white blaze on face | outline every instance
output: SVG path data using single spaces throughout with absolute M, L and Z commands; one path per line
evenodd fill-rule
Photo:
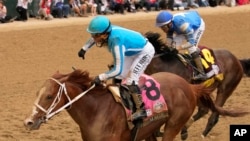
M 38 95 L 37 100 L 36 98 L 35 104 L 39 104 L 37 103 L 41 100 L 40 99 L 44 93 L 46 89 L 46 87 L 42 87 L 39 92 Z M 36 108 L 38 107 L 34 106 L 33 105 L 32 116 L 33 116 L 37 114 L 39 112 L 35 110 L 37 109 Z

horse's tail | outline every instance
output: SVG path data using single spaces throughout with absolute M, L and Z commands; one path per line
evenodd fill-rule
M 244 72 L 247 77 L 250 77 L 250 58 L 248 59 L 239 59 L 240 62 Z
M 193 85 L 193 87 L 197 97 L 204 106 L 210 109 L 214 112 L 216 112 L 223 116 L 238 117 L 243 116 L 250 113 L 250 111 L 246 111 L 242 109 L 232 110 L 228 110 L 223 108 L 216 105 L 215 104 L 211 97 L 211 93 L 216 89 L 216 85 L 213 85 L 209 87 L 203 86 L 205 85 L 199 84 L 201 85 Z
M 200 84 L 194 84 L 196 85 L 192 85 L 192 88 L 195 93 L 196 96 L 198 100 L 200 100 L 201 103 L 206 107 L 211 108 L 209 109 L 214 110 L 215 108 L 214 103 L 211 97 L 212 92 L 216 89 L 216 85 L 212 85 L 208 87 L 204 86 L 206 85 Z

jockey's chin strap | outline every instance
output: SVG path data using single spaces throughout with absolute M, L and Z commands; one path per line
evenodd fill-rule
M 71 104 L 78 100 L 88 92 L 95 87 L 95 84 L 90 87 L 90 88 L 83 92 L 78 95 L 71 100 L 67 92 L 66 85 L 65 83 L 62 83 L 57 80 L 53 78 L 49 78 L 52 80 L 53 80 L 60 85 L 60 87 L 56 96 L 56 97 L 50 106 L 47 110 L 45 109 L 37 103 L 35 103 L 35 106 L 41 110 L 45 113 L 47 114 L 45 115 L 43 120 L 44 122 L 48 121 L 51 117 L 57 114 L 63 110 L 67 108 L 66 107 L 73 105 Z M 68 100 L 68 103 L 67 103 L 57 110 L 53 112 L 52 112 L 59 102 L 61 98 L 63 93 L 65 94 Z

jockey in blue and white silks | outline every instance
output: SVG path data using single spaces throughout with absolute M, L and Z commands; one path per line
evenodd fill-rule
M 180 13 L 172 14 L 167 11 L 163 11 L 158 14 L 158 15 L 156 19 L 156 26 L 161 28 L 167 35 L 167 43 L 169 46 L 173 46 L 173 42 L 174 43 L 177 50 L 187 49 L 189 53 L 192 57 L 193 58 L 200 73 L 193 78 L 196 79 L 206 79 L 206 78 L 199 54 L 198 44 L 205 30 L 205 24 L 203 20 L 200 16 L 197 11 L 189 11 Z
M 95 77 L 93 84 L 99 85 L 101 82 L 111 78 L 122 79 L 126 79 L 126 83 L 132 94 L 132 97 L 135 102 L 137 110 L 132 116 L 132 120 L 136 120 L 142 118 L 146 116 L 145 110 L 141 108 L 142 102 L 140 91 L 138 86 L 139 78 L 144 72 L 146 68 L 151 61 L 154 55 L 155 51 L 152 45 L 143 35 L 138 32 L 118 26 L 112 25 L 107 17 L 103 16 L 97 16 L 92 19 L 87 29 L 87 31 L 91 34 L 92 38 L 89 39 L 86 44 L 82 47 L 78 53 L 78 55 L 84 59 L 85 52 L 89 49 L 94 45 L 101 46 L 107 45 L 108 49 L 112 54 L 114 62 L 114 67 L 110 70 Z

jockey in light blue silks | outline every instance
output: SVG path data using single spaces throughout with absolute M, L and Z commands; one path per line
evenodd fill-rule
M 128 87 L 132 94 L 132 97 L 135 103 L 136 108 L 136 112 L 132 114 L 132 120 L 142 119 L 142 118 L 147 116 L 143 104 L 140 90 L 138 86 L 139 78 L 144 72 L 146 68 L 151 61 L 153 57 L 155 52 L 154 48 L 150 42 L 142 35 L 138 32 L 121 27 L 112 25 L 110 21 L 107 17 L 103 16 L 97 16 L 92 19 L 87 29 L 87 30 L 92 36 L 80 50 L 78 53 L 78 56 L 84 58 L 85 53 L 89 49 L 94 45 L 101 47 L 105 45 L 112 54 L 114 61 L 114 67 L 110 70 L 95 77 L 93 83 L 96 85 L 100 85 L 101 82 L 111 78 L 115 78 L 118 80 L 126 79 L 126 83 Z
M 194 77 L 195 80 L 204 80 L 207 78 L 202 65 L 200 55 L 199 57 L 199 52 L 198 45 L 201 38 L 205 29 L 205 24 L 203 20 L 198 13 L 198 12 L 194 11 L 190 11 L 174 14 L 174 15 L 167 11 L 162 11 L 157 15 L 156 22 L 156 26 L 161 28 L 167 35 L 167 45 L 171 47 L 172 47 L 174 42 L 177 50 L 180 50 L 187 49 L 189 53 L 192 57 L 200 73 L 195 76 Z

